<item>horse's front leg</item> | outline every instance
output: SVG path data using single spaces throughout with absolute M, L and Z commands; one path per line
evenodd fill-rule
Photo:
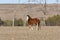
M 33 30 L 33 28 L 30 24 L 29 26 L 29 29 L 32 30 Z

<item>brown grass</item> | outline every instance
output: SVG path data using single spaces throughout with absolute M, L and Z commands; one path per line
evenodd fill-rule
M 39 30 L 29 30 L 29 28 L 27 27 L 0 27 L 0 40 L 60 40 L 60 26 L 42 26 L 41 30 L 37 31 Z

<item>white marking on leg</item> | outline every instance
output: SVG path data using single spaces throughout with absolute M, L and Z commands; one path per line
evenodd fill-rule
M 36 30 L 38 30 L 38 24 L 37 22 Z

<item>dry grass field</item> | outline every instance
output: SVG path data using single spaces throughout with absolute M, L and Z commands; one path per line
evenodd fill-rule
M 0 40 L 60 40 L 60 26 L 42 26 L 41 30 L 38 30 L 40 31 L 33 29 L 35 30 L 29 30 L 29 27 L 17 27 L 19 26 L 13 27 L 7 27 L 9 26 L 5 27 L 1 26 L 0 29 Z M 14 16 L 14 12 L 15 14 L 15 18 L 19 19 L 20 18 L 24 19 L 25 21 L 26 19 L 26 15 L 28 14 L 32 17 L 36 17 L 40 19 L 42 17 L 44 17 L 43 11 L 41 11 L 41 9 L 44 10 L 44 7 L 38 4 L 39 5 L 34 4 L 30 5 L 29 4 L 25 5 L 23 4 L 19 5 L 15 4 L 16 5 L 12 4 L 9 5 L 9 4 L 4 5 L 6 4 L 1 5 L 3 4 L 0 4 L 0 16 L 2 20 L 12 20 Z M 58 4 L 58 10 L 57 12 L 56 4 L 48 4 L 46 10 L 46 14 L 48 15 L 45 15 L 46 17 L 47 18 L 54 15 L 58 15 L 56 14 L 60 15 L 60 10 L 59 12 L 60 8 L 60 4 Z M 31 8 L 30 9 L 30 7 L 31 7 Z
M 27 27 L 2 27 L 4 26 L 0 27 L 0 40 L 60 40 L 60 26 L 42 26 L 41 30 L 37 31 L 39 30 L 29 30 L 29 28 Z

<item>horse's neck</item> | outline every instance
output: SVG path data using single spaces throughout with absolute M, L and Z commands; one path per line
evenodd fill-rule
M 29 19 L 33 19 L 29 16 L 28 17 Z

